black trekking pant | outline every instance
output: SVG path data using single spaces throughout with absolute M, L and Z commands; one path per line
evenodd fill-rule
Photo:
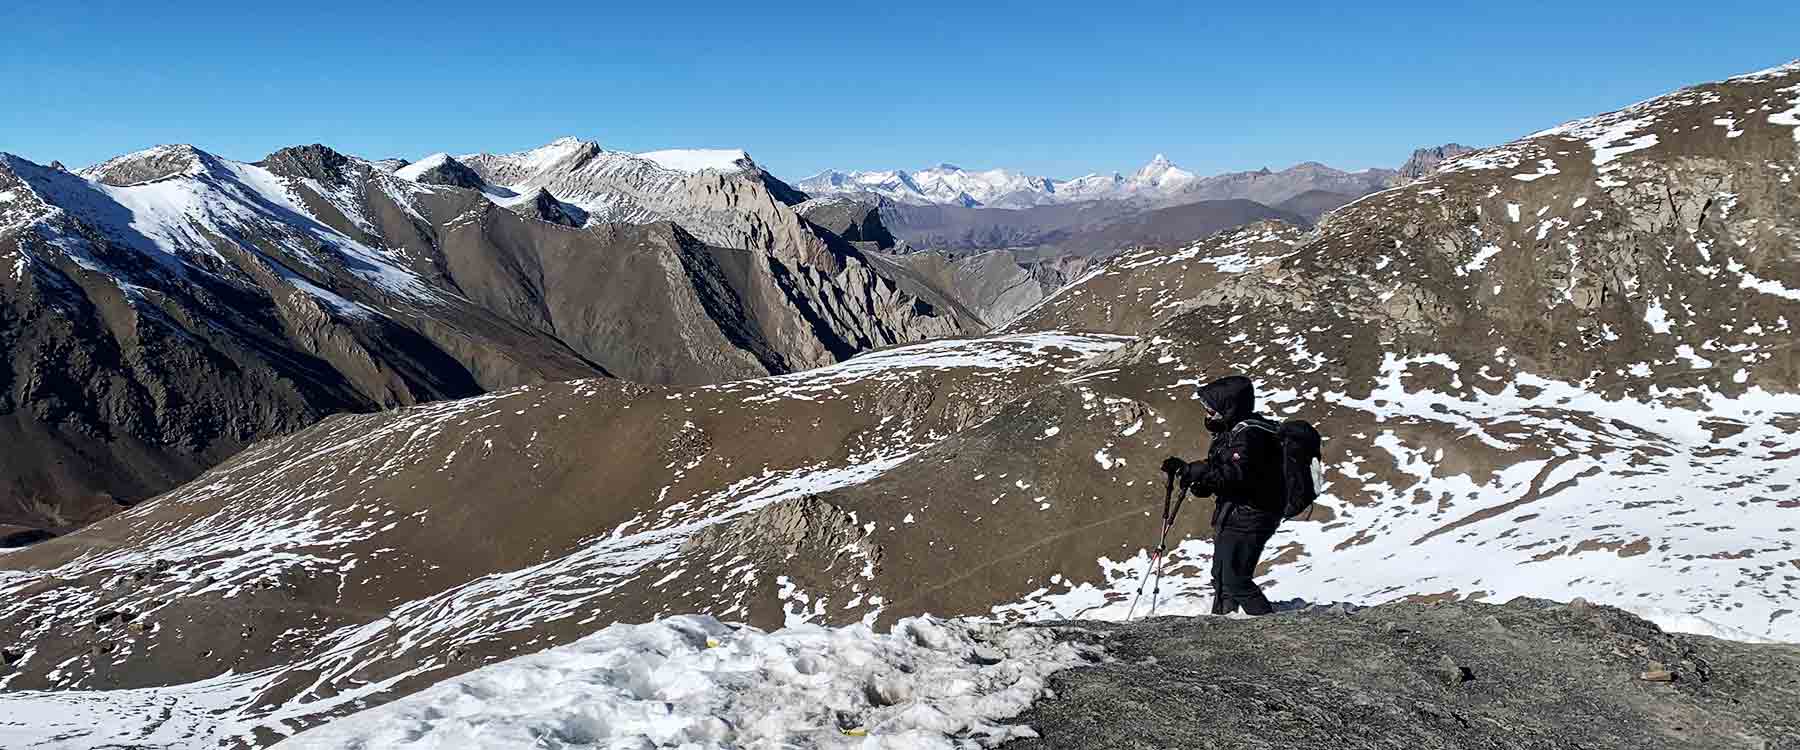
M 1212 570 L 1214 594 L 1213 615 L 1228 614 L 1240 608 L 1249 615 L 1264 615 L 1272 612 L 1272 606 L 1253 578 L 1265 545 L 1276 530 L 1265 523 L 1233 523 L 1233 516 L 1261 516 L 1265 514 L 1245 508 L 1238 508 L 1235 513 L 1227 512 L 1216 532 Z

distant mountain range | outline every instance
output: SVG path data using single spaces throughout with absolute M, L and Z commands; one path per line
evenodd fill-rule
M 894 170 L 846 172 L 831 170 L 798 181 L 796 187 L 813 195 L 851 195 L 876 196 L 903 204 L 1001 208 L 1020 208 L 1100 200 L 1137 202 L 1153 205 L 1172 205 L 1203 200 L 1247 199 L 1273 206 L 1313 190 L 1358 196 L 1393 185 L 1399 172 L 1388 169 L 1367 169 L 1350 173 L 1311 161 L 1278 171 L 1267 169 L 1202 176 L 1176 165 L 1159 153 L 1133 174 L 1090 174 L 1066 180 L 1030 175 L 1006 169 L 972 171 L 947 163 L 916 171 Z

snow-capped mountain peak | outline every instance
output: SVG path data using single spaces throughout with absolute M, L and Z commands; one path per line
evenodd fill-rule
M 638 157 L 651 161 L 665 168 L 688 173 L 695 173 L 703 171 L 734 172 L 754 167 L 754 163 L 746 151 L 739 149 L 670 149 L 637 153 Z
M 128 187 L 183 176 L 197 176 L 210 170 L 220 164 L 219 158 L 188 144 L 168 144 L 156 146 L 116 157 L 78 171 L 81 177 L 115 187 Z
M 938 204 L 1011 208 L 1099 199 L 1163 199 L 1199 178 L 1195 173 L 1180 168 L 1160 153 L 1128 178 L 1116 172 L 1110 174 L 1092 173 L 1065 181 L 1001 168 L 973 171 L 949 162 L 911 172 L 900 170 L 840 172 L 831 169 L 800 181 L 796 186 L 814 195 L 866 193 L 903 203 L 922 205 Z
M 1138 186 L 1134 192 L 1146 190 L 1163 191 L 1170 190 L 1193 181 L 1198 177 L 1193 173 L 1179 168 L 1164 155 L 1159 153 L 1133 175 L 1130 181 Z
M 442 166 L 451 161 L 451 157 L 446 152 L 438 152 L 425 157 L 397 169 L 392 173 L 396 176 L 405 179 L 416 181 L 427 171 Z

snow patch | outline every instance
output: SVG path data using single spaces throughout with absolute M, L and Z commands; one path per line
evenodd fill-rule
M 800 625 L 771 632 L 727 625 L 707 616 L 676 616 L 641 625 L 614 625 L 573 643 L 485 667 L 394 702 L 306 731 L 276 746 L 284 750 L 358 747 L 455 749 L 481 747 L 684 747 L 942 748 L 993 747 L 1010 740 L 1037 736 L 1028 728 L 1002 722 L 1024 711 L 1044 692 L 1049 675 L 1084 662 L 1084 652 L 1072 644 L 1057 642 L 1049 631 L 923 617 L 903 619 L 882 635 L 861 624 L 837 629 Z
M 668 149 L 635 154 L 640 158 L 648 160 L 667 169 L 688 173 L 696 173 L 704 171 L 733 172 L 743 171 L 751 161 L 746 151 L 733 149 Z
M 428 156 L 394 171 L 394 176 L 407 180 L 416 182 L 428 171 L 443 166 L 452 158 L 446 153 L 439 152 Z

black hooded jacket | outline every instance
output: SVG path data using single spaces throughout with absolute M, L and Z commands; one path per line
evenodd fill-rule
M 1205 460 L 1188 464 L 1184 478 L 1196 496 L 1211 494 L 1217 498 L 1212 524 L 1216 529 L 1224 523 L 1243 530 L 1271 529 L 1280 524 L 1284 489 L 1281 469 L 1282 453 L 1276 424 L 1256 414 L 1253 382 L 1248 377 L 1232 376 L 1209 383 L 1198 390 L 1198 398 L 1222 418 L 1217 422 L 1209 421 L 1208 427 L 1212 432 L 1212 442 Z

